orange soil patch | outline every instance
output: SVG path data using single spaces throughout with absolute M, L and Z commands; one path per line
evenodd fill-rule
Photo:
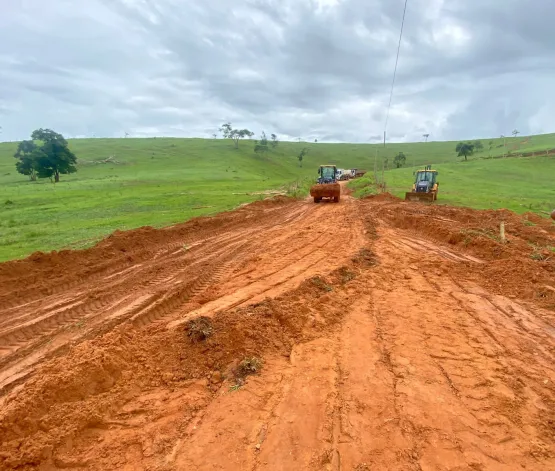
M 555 224 L 532 215 L 519 216 L 507 211 L 484 211 L 406 203 L 388 194 L 357 201 L 345 194 L 340 204 L 320 205 L 280 197 L 244 206 L 239 210 L 159 230 L 148 228 L 116 233 L 89 250 L 41 254 L 0 266 L 0 469 L 165 470 L 325 470 L 452 469 L 539 470 L 555 468 L 555 261 Z M 499 239 L 499 224 L 505 222 L 506 242 Z

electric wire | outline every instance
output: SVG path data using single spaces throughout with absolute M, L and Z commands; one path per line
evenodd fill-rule
M 401 43 L 403 34 L 404 25 L 406 13 L 408 0 L 405 0 L 402 20 L 400 33 L 395 64 L 392 82 L 391 86 L 389 102 L 387 110 L 385 123 L 384 128 L 384 146 L 385 144 L 385 139 L 392 101 L 397 70 L 400 52 Z

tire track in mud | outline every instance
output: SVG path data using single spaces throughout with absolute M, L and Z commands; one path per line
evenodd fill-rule
M 50 314 L 32 324 L 16 327 L 0 337 L 0 368 L 6 369 L 11 363 L 20 361 L 27 355 L 33 354 L 35 350 L 44 344 L 49 345 L 56 334 L 67 334 L 66 326 L 74 324 L 78 321 L 91 323 L 79 336 L 90 337 L 90 331 L 98 334 L 111 330 L 117 325 L 129 320 L 133 326 L 139 328 L 156 321 L 179 309 L 182 305 L 203 293 L 210 284 L 218 281 L 229 267 L 236 251 L 228 251 L 227 258 L 222 260 L 215 256 L 211 268 L 206 268 L 189 282 L 180 282 L 170 288 L 162 287 L 154 288 L 151 294 L 142 296 L 141 302 L 129 301 L 127 307 L 121 307 L 122 300 L 125 304 L 125 297 L 117 293 L 104 296 L 92 302 L 81 302 L 77 307 Z M 10 367 L 7 378 L 5 373 L 0 372 L 0 391 L 10 384 L 5 381 L 14 375 L 14 370 Z M 65 348 L 64 344 L 56 348 Z M 55 351 L 49 351 L 51 356 Z
M 513 368 L 506 360 L 512 357 L 499 337 L 504 328 L 502 322 L 491 324 L 496 317 L 505 315 L 493 308 L 486 313 L 482 304 L 472 303 L 472 295 L 449 276 L 426 265 L 417 271 L 410 268 L 419 252 L 409 245 L 403 250 L 397 239 L 388 234 L 388 243 L 394 249 L 386 249 L 387 271 L 381 278 L 396 286 L 405 285 L 406 296 L 379 281 L 374 294 L 380 324 L 384 324 L 383 338 L 387 346 L 385 359 L 396 379 L 395 386 L 398 409 L 403 417 L 410 417 L 407 436 L 412 439 L 420 437 L 411 448 L 409 455 L 416 459 L 422 468 L 440 469 L 443 463 L 464 463 L 468 466 L 483 466 L 510 470 L 516 458 L 527 467 L 533 464 L 533 458 L 522 454 L 522 445 L 528 438 L 521 428 L 523 423 L 539 423 L 534 415 L 524 416 L 528 401 L 523 393 L 531 383 L 528 377 L 524 382 L 518 379 L 520 368 Z M 453 263 L 459 261 L 440 249 L 432 251 Z M 464 450 L 474 449 L 474 457 L 470 461 L 455 445 Z M 419 345 L 421 353 L 413 350 L 407 345 Z
M 18 362 L 26 366 L 22 369 L 29 372 L 29 365 L 23 361 L 26 357 L 36 356 L 36 362 L 41 360 L 40 350 L 44 351 L 45 358 L 65 349 L 68 342 L 72 342 L 108 331 L 117 325 L 129 321 L 137 329 L 184 310 L 192 309 L 197 299 L 203 304 L 215 295 L 205 295 L 208 289 L 218 285 L 232 275 L 235 260 L 241 260 L 246 253 L 260 253 L 260 246 L 285 232 L 289 225 L 297 223 L 311 213 L 313 209 L 310 205 L 300 204 L 284 210 L 273 207 L 269 213 L 270 220 L 262 219 L 257 227 L 241 228 L 237 230 L 215 231 L 205 239 L 194 237 L 182 237 L 162 248 L 152 247 L 145 252 L 153 259 L 122 268 L 113 263 L 100 265 L 111 269 L 103 272 L 99 269 L 95 275 L 86 279 L 87 284 L 94 286 L 94 294 L 79 292 L 83 279 L 57 286 L 48 297 L 32 301 L 20 300 L 17 306 L 8 310 L 0 331 L 0 388 L 8 385 L 9 378 L 22 373 L 16 366 Z M 293 245 L 285 251 L 290 255 L 281 261 L 281 269 L 286 269 L 289 263 L 294 263 L 293 252 L 306 250 L 304 246 Z M 280 244 L 270 247 L 270 251 L 284 248 Z M 275 260 L 282 258 L 276 255 Z
M 0 333 L 0 350 L 9 354 L 36 338 L 49 335 L 58 330 L 81 319 L 85 319 L 100 314 L 103 318 L 125 295 L 115 290 L 107 293 L 101 289 L 96 289 L 97 293 L 71 301 L 68 301 L 64 304 L 70 304 L 69 307 L 63 308 L 57 307 L 41 315 L 40 311 L 30 314 L 31 321 L 15 327 L 9 328 Z M 184 290 L 183 297 L 193 296 L 200 293 L 209 283 L 213 274 L 214 268 L 210 268 L 200 274 L 191 285 Z M 166 269 L 162 273 L 140 285 L 141 289 L 159 285 L 163 282 L 169 282 Z M 198 260 L 192 263 L 185 261 L 177 262 L 178 267 L 174 266 L 170 272 L 176 277 L 175 269 L 180 268 L 186 264 L 193 269 L 199 264 L 203 263 L 203 260 Z M 218 260 L 219 251 L 208 257 L 216 259 L 216 264 L 222 264 Z M 148 317 L 143 317 L 153 319 L 157 318 L 157 314 L 153 313 Z M 165 303 L 169 305 L 178 306 L 175 302 Z M 144 321 L 139 325 L 144 325 L 148 322 Z M 114 285 L 110 284 L 109 288 L 114 288 Z
M 292 223 L 303 214 L 307 208 L 293 205 L 278 206 L 267 211 L 259 211 L 247 207 L 211 218 L 200 218 L 200 226 L 196 228 L 196 220 L 185 224 L 186 229 L 182 235 L 179 226 L 172 226 L 158 230 L 162 233 L 167 233 L 168 241 L 157 240 L 154 245 L 143 245 L 133 248 L 129 253 L 123 246 L 125 241 L 119 241 L 118 236 L 113 238 L 109 237 L 101 242 L 99 248 L 84 250 L 87 254 L 93 250 L 109 252 L 110 261 L 102 260 L 95 264 L 88 263 L 84 266 L 72 266 L 71 273 L 66 275 L 63 271 L 63 259 L 56 259 L 60 270 L 54 271 L 56 280 L 45 279 L 39 269 L 44 253 L 34 258 L 38 264 L 36 273 L 32 272 L 34 267 L 29 267 L 29 275 L 6 276 L 4 290 L 0 292 L 0 305 L 4 309 L 21 308 L 31 303 L 44 303 L 47 298 L 81 287 L 87 291 L 91 283 L 106 277 L 114 276 L 119 272 L 132 271 L 138 262 L 128 259 L 131 257 L 139 260 L 139 265 L 170 255 L 172 250 L 184 245 L 193 245 L 199 241 L 222 240 L 233 235 L 233 231 L 240 230 L 256 232 L 275 224 L 286 224 L 289 219 Z M 251 217 L 256 217 L 259 227 L 252 227 Z M 142 236 L 142 228 L 135 230 L 138 239 Z M 151 237 L 153 229 L 146 232 L 145 238 Z M 211 222 L 221 220 L 222 224 L 215 224 Z M 179 240 L 175 242 L 170 242 L 171 238 Z M 205 221 L 209 227 L 202 227 Z M 113 248 L 110 243 L 117 244 Z M 25 285 L 24 289 L 18 288 Z
M 321 271 L 326 271 L 330 267 L 320 263 L 331 256 L 335 264 L 335 254 L 341 246 L 345 259 L 347 254 L 346 247 L 350 246 L 353 238 L 352 234 L 346 234 L 343 238 L 339 237 L 323 236 L 323 242 L 313 243 L 290 251 L 291 259 L 286 256 L 267 270 L 262 270 L 258 276 L 253 276 L 254 280 L 235 286 L 233 292 L 208 303 L 202 307 L 188 313 L 183 318 L 175 320 L 168 325 L 169 328 L 176 328 L 182 325 L 190 319 L 199 316 L 209 316 L 220 310 L 224 310 L 260 301 L 266 297 L 274 297 L 299 283 L 311 275 Z

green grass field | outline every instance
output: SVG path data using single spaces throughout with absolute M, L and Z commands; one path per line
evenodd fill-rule
M 433 168 L 438 170 L 438 180 L 440 184 L 437 204 L 445 204 L 471 207 L 481 209 L 494 209 L 505 208 L 520 213 L 531 211 L 543 215 L 555 208 L 555 156 L 547 157 L 540 156 L 536 157 L 477 160 L 454 163 L 433 165 Z M 418 167 L 391 170 L 384 173 L 387 191 L 404 199 L 405 192 L 410 191 L 414 178 L 413 173 Z M 363 178 L 352 181 L 351 186 L 355 190 L 355 197 L 374 193 L 373 174 L 367 174 Z
M 158 227 L 186 220 L 192 217 L 220 212 L 262 197 L 265 190 L 286 189 L 291 182 L 304 181 L 304 188 L 308 178 L 315 178 L 317 166 L 323 163 L 333 163 L 346 168 L 354 167 L 372 169 L 386 158 L 391 162 L 398 151 L 406 153 L 408 166 L 430 163 L 437 165 L 441 173 L 440 202 L 478 207 L 507 207 L 517 211 L 530 210 L 540 211 L 555 204 L 553 186 L 546 175 L 555 175 L 555 157 L 494 159 L 504 154 L 503 139 L 493 139 L 491 151 L 487 140 L 483 140 L 485 149 L 471 158 L 469 162 L 461 163 L 454 150 L 456 142 L 438 142 L 386 145 L 301 143 L 284 142 L 263 157 L 253 154 L 253 141 L 242 141 L 237 151 L 230 140 L 152 138 L 148 139 L 130 139 L 82 139 L 70 141 L 70 146 L 78 158 L 78 173 L 70 175 L 62 175 L 61 182 L 55 185 L 46 180 L 32 182 L 15 171 L 15 143 L 0 143 L 0 260 L 19 258 L 38 250 L 45 251 L 64 248 L 82 248 L 92 244 L 116 229 L 129 229 L 147 225 Z M 506 151 L 522 152 L 555 148 L 555 134 L 506 139 Z M 412 184 L 412 169 L 406 168 L 385 173 L 387 182 L 394 193 L 401 194 Z M 303 147 L 310 149 L 301 168 L 296 157 Z M 113 155 L 116 162 L 97 163 Z

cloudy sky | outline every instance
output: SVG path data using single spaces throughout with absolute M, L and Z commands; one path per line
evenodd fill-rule
M 132 136 L 211 136 L 223 122 L 231 121 L 233 126 L 277 134 L 282 138 L 331 141 L 376 142 L 383 132 L 403 10 L 404 0 L 118 0 L 0 0 L 0 141 L 26 138 L 34 128 L 49 127 L 70 137 L 93 136 L 122 137 L 126 131 Z M 388 141 L 421 140 L 424 132 L 435 140 L 491 137 L 517 129 L 523 134 L 555 132 L 555 0 L 409 0 L 396 84 L 388 127 Z

